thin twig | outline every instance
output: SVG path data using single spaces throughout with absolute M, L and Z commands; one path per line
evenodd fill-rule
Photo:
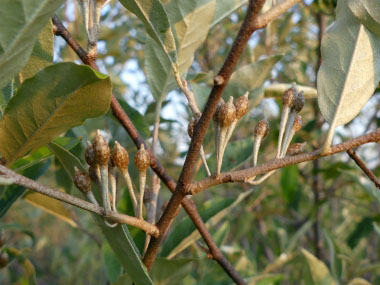
M 375 185 L 379 190 L 380 188 L 380 179 L 378 179 L 370 169 L 366 166 L 364 161 L 359 157 L 353 149 L 348 149 L 347 152 L 348 154 L 354 161 L 362 170 L 367 176 Z
M 14 184 L 22 186 L 35 191 L 42 194 L 77 207 L 94 213 L 103 216 L 104 214 L 104 208 L 93 204 L 68 194 L 41 184 L 32 180 L 13 171 L 4 166 L 0 165 L 0 173 L 5 176 L 12 179 Z M 107 217 L 110 221 L 122 224 L 126 224 L 137 227 L 148 233 L 153 236 L 159 236 L 159 231 L 157 227 L 143 220 L 137 219 L 137 218 L 111 211 Z
M 237 272 L 220 251 L 199 214 L 196 205 L 190 199 L 184 198 L 181 204 L 195 225 L 210 250 L 214 254 L 214 258 L 228 275 L 238 284 L 244 284 L 244 282 Z M 137 130 L 133 123 L 120 105 L 115 96 L 112 96 L 111 101 L 111 108 L 114 116 L 116 117 L 127 132 L 135 144 L 138 148 L 142 143 L 148 151 L 148 146 Z M 67 42 L 69 39 L 72 44 L 68 43 L 81 60 L 85 63 L 96 69 L 97 67 L 94 61 L 89 61 L 86 54 L 81 53 L 82 49 L 76 41 L 72 38 L 70 34 L 57 17 L 53 20 L 55 26 L 56 34 L 62 36 Z M 151 169 L 157 174 L 171 192 L 174 192 L 177 185 L 153 154 L 151 154 L 150 165 Z
M 208 177 L 196 182 L 194 182 L 188 185 L 185 194 L 194 195 L 212 187 L 221 184 L 232 182 L 247 182 L 251 176 L 252 177 L 269 172 L 269 171 L 304 162 L 310 161 L 328 156 L 354 148 L 367 143 L 380 143 L 380 127 L 375 131 L 344 142 L 340 144 L 332 146 L 327 153 L 321 154 L 319 150 L 308 153 L 301 154 L 293 156 L 288 156 L 281 159 L 274 159 L 256 167 L 235 171 L 221 173 L 219 177 Z

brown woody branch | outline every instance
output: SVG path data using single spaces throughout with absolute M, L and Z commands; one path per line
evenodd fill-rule
M 319 150 L 294 156 L 290 156 L 280 159 L 275 159 L 267 162 L 262 165 L 255 167 L 237 171 L 221 173 L 219 177 L 209 177 L 193 183 L 189 184 L 185 193 L 194 195 L 214 186 L 225 183 L 234 182 L 246 182 L 248 178 L 264 174 L 273 170 L 300 163 L 310 161 L 341 152 L 346 151 L 364 144 L 373 142 L 378 143 L 380 142 L 380 128 L 375 131 L 359 137 L 349 140 L 337 145 L 332 146 L 328 152 L 322 155 Z
M 380 188 L 380 179 L 377 178 L 372 171 L 368 168 L 364 162 L 356 153 L 353 149 L 348 149 L 347 152 L 348 154 L 351 158 L 362 170 L 375 185 L 379 190 Z
M 182 202 L 183 207 L 191 219 L 203 238 L 213 256 L 213 259 L 218 262 L 227 274 L 238 284 L 244 284 L 244 280 L 240 277 L 238 273 L 223 255 L 217 246 L 203 221 L 193 201 L 186 198 Z M 145 141 L 141 136 L 136 128 L 117 100 L 115 96 L 112 96 L 111 101 L 111 108 L 114 116 L 116 117 L 139 149 L 142 143 L 148 151 L 149 148 Z M 88 57 L 86 52 L 76 41 L 67 30 L 57 16 L 53 16 L 53 23 L 55 27 L 55 34 L 61 36 L 69 45 L 82 61 L 84 63 L 91 66 L 92 68 L 97 69 L 96 63 L 92 58 Z M 150 153 L 151 158 L 150 162 L 150 166 L 153 170 L 165 184 L 171 192 L 174 192 L 177 184 L 170 176 L 152 153 Z
M 0 165 L 0 174 L 4 175 L 7 178 L 11 179 L 12 183 L 16 184 L 35 191 L 42 194 L 61 201 L 96 214 L 103 216 L 104 212 L 104 208 L 68 194 L 41 184 L 34 181 L 13 171 L 2 165 Z M 121 224 L 126 224 L 137 227 L 141 229 L 151 235 L 155 236 L 159 236 L 159 231 L 157 227 L 143 220 L 134 217 L 119 213 L 115 212 L 110 212 L 109 216 L 106 217 L 111 221 Z
M 157 254 L 159 246 L 176 215 L 177 209 L 186 194 L 185 188 L 191 181 L 195 164 L 206 133 L 223 91 L 229 80 L 235 67 L 238 62 L 243 51 L 250 37 L 255 30 L 254 23 L 261 9 L 264 4 L 265 0 L 250 0 L 246 16 L 230 51 L 222 67 L 217 76 L 210 94 L 202 115 L 195 127 L 194 133 L 190 145 L 185 162 L 180 175 L 176 189 L 172 196 L 166 209 L 157 224 L 162 234 L 157 238 L 152 238 L 151 242 L 144 257 L 144 263 L 150 271 Z

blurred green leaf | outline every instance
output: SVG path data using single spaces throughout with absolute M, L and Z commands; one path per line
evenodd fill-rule
M 109 77 L 101 74 L 87 66 L 82 66 L 71 63 L 60 63 L 44 68 L 33 77 L 25 81 L 18 90 L 16 95 L 10 100 L 0 123 L 0 151 L 7 161 L 7 166 L 11 165 L 17 159 L 46 144 L 62 133 L 75 126 L 82 124 L 85 119 L 100 116 L 108 110 L 111 97 L 111 83 Z
M 193 266 L 197 263 L 196 260 L 190 259 L 179 259 L 171 260 L 162 258 L 158 258 L 155 262 L 150 273 L 155 285 L 161 285 L 182 284 L 183 279 L 192 272 Z
M 216 25 L 227 17 L 232 13 L 241 7 L 246 3 L 249 2 L 246 0 L 217 0 L 216 3 L 214 18 L 210 25 L 210 29 L 211 28 Z
M 0 89 L 4 87 L 27 62 L 32 52 L 36 40 L 40 32 L 58 7 L 65 2 L 62 0 L 32 0 L 27 2 L 20 0 L 3 0 L 0 12 L 0 35 Z
M 142 115 L 135 109 L 129 105 L 129 104 L 122 100 L 118 100 L 123 109 L 127 114 L 143 138 L 147 139 L 150 135 L 149 125 L 147 123 L 143 115 Z
M 327 285 L 332 285 L 337 283 L 334 280 L 331 276 L 329 271 L 327 267 L 323 262 L 318 259 L 313 255 L 304 249 L 303 250 L 302 248 L 301 253 L 304 259 L 304 270 L 305 268 L 304 274 L 306 283 L 312 285 L 322 285 L 326 284 Z
M 177 255 L 201 237 L 189 217 L 186 217 L 176 226 L 171 234 L 165 242 L 162 251 L 162 256 L 166 256 L 170 259 Z M 223 199 L 206 203 L 199 209 L 199 213 L 207 227 L 214 227 L 238 205 L 255 190 L 250 190 L 240 194 L 236 199 Z
M 283 168 L 281 171 L 281 181 L 282 195 L 284 199 L 289 205 L 295 209 L 297 209 L 300 198 L 300 187 L 298 179 L 299 174 L 298 171 L 298 167 L 297 165 L 293 165 Z
M 107 278 L 112 284 L 114 282 L 121 276 L 122 272 L 122 266 L 108 243 L 109 242 L 105 242 L 102 247 L 103 257 Z
M 374 221 L 372 217 L 364 217 L 360 222 L 355 225 L 355 228 L 348 237 L 347 239 L 347 243 L 351 248 L 355 248 L 361 239 L 368 236 L 373 230 L 373 221 Z
M 10 258 L 10 262 L 13 260 L 17 260 L 17 261 L 24 269 L 24 273 L 27 278 L 27 280 L 28 284 L 32 285 L 37 284 L 36 276 L 36 272 L 34 267 L 30 260 L 24 255 L 22 251 L 15 248 L 5 248 L 6 252 L 8 253 Z
M 370 285 L 372 284 L 364 279 L 360 278 L 354 278 L 354 279 L 350 281 L 347 285 Z

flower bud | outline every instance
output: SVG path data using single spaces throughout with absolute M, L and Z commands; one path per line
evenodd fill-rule
M 96 134 L 95 138 L 93 142 L 93 148 L 95 156 L 95 161 L 100 165 L 107 165 L 110 157 L 110 150 L 108 144 L 100 133 L 99 129 Z
M 95 160 L 95 155 L 93 147 L 89 141 L 87 142 L 88 146 L 86 149 L 85 154 L 85 159 L 88 165 L 90 165 L 90 166 L 95 164 L 96 163 Z
M 302 126 L 302 119 L 300 115 L 297 115 L 294 121 L 293 126 L 294 127 L 292 127 L 295 132 L 297 132 L 301 130 Z
M 112 160 L 115 166 L 121 170 L 123 171 L 124 170 L 128 168 L 129 160 L 129 155 L 126 149 L 122 146 L 121 146 L 119 142 L 115 141 L 115 144 L 112 153 Z
M 305 103 L 305 99 L 303 95 L 304 92 L 302 91 L 296 95 L 294 99 L 293 99 L 291 108 L 297 113 L 299 113 L 302 109 L 303 108 Z
M 97 171 L 96 166 L 91 165 L 89 168 L 89 176 L 91 179 L 93 181 L 97 183 L 99 182 L 97 174 Z
M 239 120 L 248 112 L 249 103 L 248 98 L 249 92 L 247 92 L 242 96 L 238 97 L 234 103 L 236 110 L 236 119 Z
M 282 100 L 283 106 L 290 106 L 292 104 L 293 100 L 296 96 L 297 95 L 297 91 L 295 87 L 296 86 L 292 86 L 292 87 L 284 91 L 283 95 L 282 96 Z
M 236 109 L 233 103 L 233 97 L 230 97 L 229 101 L 221 107 L 219 114 L 219 123 L 221 127 L 228 127 L 235 121 L 236 117 Z
M 264 138 L 268 135 L 269 131 L 269 125 L 267 121 L 265 120 L 261 120 L 256 126 L 254 132 L 254 137 L 259 137 L 263 139 Z
M 81 171 L 76 167 L 74 167 L 75 171 L 74 178 L 74 183 L 76 186 L 81 192 L 85 194 L 91 191 L 91 182 L 90 178 L 85 172 Z
M 295 143 L 291 145 L 290 146 L 288 149 L 286 154 L 290 156 L 298 155 L 299 154 L 303 152 L 306 145 L 306 142 L 302 143 Z
M 213 116 L 213 118 L 214 122 L 218 123 L 219 121 L 219 119 L 220 111 L 222 107 L 225 103 L 223 99 L 224 98 L 220 98 L 220 101 L 219 101 L 215 112 Z
M 143 144 L 141 144 L 140 148 L 136 154 L 134 161 L 137 168 L 140 172 L 145 171 L 146 171 L 150 164 L 150 157 L 149 153 L 145 148 Z
M 0 248 L 3 247 L 6 242 L 7 239 L 6 236 L 4 229 L 3 228 L 0 232 Z

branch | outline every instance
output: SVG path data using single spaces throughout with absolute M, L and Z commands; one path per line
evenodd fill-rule
M 380 179 L 378 179 L 370 169 L 366 166 L 364 161 L 358 156 L 354 150 L 350 149 L 348 149 L 347 152 L 348 154 L 351 158 L 362 170 L 375 185 L 379 190 L 380 188 Z
M 293 6 L 299 2 L 301 2 L 301 0 L 286 0 L 277 4 L 271 8 L 271 9 L 257 17 L 255 21 L 253 23 L 253 27 L 256 31 L 265 27 L 271 22 L 280 16 Z
M 322 155 L 319 150 L 294 156 L 288 156 L 284 158 L 271 160 L 264 164 L 259 166 L 242 170 L 221 173 L 219 177 L 208 177 L 206 178 L 188 185 L 185 193 L 195 195 L 213 186 L 230 182 L 246 182 L 249 178 L 263 174 L 276 169 L 282 168 L 287 166 L 317 159 L 328 156 L 354 148 L 364 144 L 373 142 L 378 144 L 380 141 L 380 127 L 375 131 L 367 134 L 344 142 L 340 144 L 332 146 L 328 152 Z
M 153 238 L 147 250 L 144 260 L 145 266 L 150 270 L 156 257 L 160 243 L 165 235 L 176 215 L 178 207 L 185 196 L 185 187 L 190 183 L 196 161 L 206 133 L 223 91 L 229 80 L 235 67 L 238 62 L 243 51 L 250 37 L 255 30 L 253 24 L 265 1 L 266 0 L 250 0 L 246 16 L 232 47 L 222 67 L 217 76 L 218 80 L 214 80 L 214 84 L 202 115 L 195 127 L 194 133 L 190 145 L 185 162 L 180 175 L 177 187 L 157 225 L 162 235 L 158 238 Z
M 60 191 L 41 184 L 34 181 L 13 171 L 2 165 L 0 165 L 0 174 L 6 175 L 6 178 L 11 180 L 12 184 L 16 184 L 35 191 L 42 194 L 58 200 L 72 205 L 90 212 L 103 216 L 104 212 L 104 208 L 88 202 Z M 110 212 L 110 215 L 106 217 L 111 221 L 121 224 L 126 224 L 137 227 L 141 229 L 147 233 L 154 236 L 159 236 L 159 231 L 157 227 L 143 220 L 123 214 L 115 212 Z
M 238 273 L 223 255 L 215 243 L 205 224 L 201 218 L 194 202 L 186 198 L 182 202 L 183 207 L 200 233 L 213 255 L 213 259 L 217 261 L 228 275 L 238 284 L 244 284 L 244 280 L 240 277 Z M 145 149 L 149 150 L 148 146 L 130 119 L 114 96 L 111 97 L 111 108 L 114 116 L 116 117 L 127 132 L 137 147 L 139 147 L 144 143 Z M 53 22 L 55 26 L 55 34 L 61 36 L 70 46 L 73 50 L 84 63 L 89 65 L 93 68 L 98 69 L 94 61 L 89 61 L 88 57 L 81 52 L 83 49 L 71 36 L 57 16 L 53 17 Z M 177 185 L 175 181 L 170 176 L 151 152 L 150 154 L 151 157 L 150 162 L 150 166 L 153 170 L 165 184 L 170 191 L 173 193 Z

